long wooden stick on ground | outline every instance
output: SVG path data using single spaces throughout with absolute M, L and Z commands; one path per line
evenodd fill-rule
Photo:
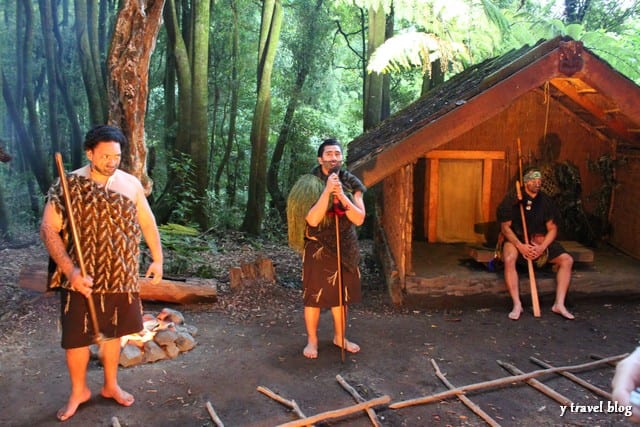
M 298 405 L 294 400 L 289 400 L 282 397 L 277 394 L 266 387 L 258 386 L 257 390 L 280 403 L 289 408 L 300 418 L 306 418 L 305 414 L 301 410 Z
M 556 391 L 549 387 L 544 384 L 538 380 L 532 378 L 530 379 L 524 380 L 527 384 L 551 398 L 553 399 L 562 405 L 566 406 L 570 406 L 572 403 L 572 401 Z M 521 375 L 525 373 L 513 365 L 508 363 L 497 360 L 497 363 L 505 369 L 515 375 Z
M 586 381 L 571 373 L 561 371 L 557 373 L 563 376 L 568 379 L 597 394 L 603 397 L 608 400 L 611 400 L 611 394 L 601 389 Z M 530 359 L 532 362 L 544 368 L 553 368 L 553 366 L 547 363 L 532 356 Z
M 206 403 L 206 407 L 209 414 L 213 422 L 219 427 L 224 427 L 223 423 L 216 413 L 212 405 L 208 400 Z
M 336 378 L 340 385 L 359 403 L 365 402 L 365 399 L 340 375 L 338 374 Z M 372 408 L 366 408 L 366 412 L 369 418 L 374 426 L 379 427 L 380 423 L 377 416 L 375 412 Z
M 628 353 L 621 355 L 613 356 L 596 361 L 582 364 L 545 369 L 530 372 L 525 374 L 512 376 L 468 385 L 433 395 L 398 402 L 390 404 L 389 408 L 394 409 L 398 409 L 409 406 L 429 403 L 442 400 L 459 394 L 477 390 L 499 387 L 519 382 L 546 374 L 556 373 L 562 371 L 577 371 L 595 367 L 613 361 L 622 359 L 628 355 Z
M 388 394 L 380 397 L 364 402 L 351 406 L 325 412 L 312 416 L 280 425 L 279 427 L 296 427 L 307 426 L 314 423 L 325 420 L 338 418 L 376 406 L 386 404 L 391 400 Z
M 604 359 L 604 356 L 597 354 L 590 354 L 590 357 L 591 359 L 600 360 Z M 618 365 L 617 364 L 618 360 L 614 361 L 608 362 L 609 365 L 614 367 Z
M 489 415 L 482 409 L 462 393 L 456 395 L 466 406 L 481 418 L 489 425 L 493 427 L 500 427 L 500 424 L 498 423 Z M 455 387 L 445 376 L 441 371 L 439 367 L 436 363 L 434 359 L 431 359 L 431 363 L 435 369 L 436 375 L 449 389 L 455 389 Z

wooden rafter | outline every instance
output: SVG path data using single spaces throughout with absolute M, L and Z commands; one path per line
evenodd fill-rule
M 597 93 L 597 91 L 583 88 L 578 89 L 569 79 L 561 78 L 555 78 L 550 81 L 551 84 L 599 120 L 617 134 L 627 139 L 633 138 L 624 124 L 614 116 L 613 116 L 589 99 L 588 94 Z

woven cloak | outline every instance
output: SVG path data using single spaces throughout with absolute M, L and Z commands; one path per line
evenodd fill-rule
M 87 274 L 94 279 L 93 293 L 103 293 L 139 292 L 138 279 L 141 231 L 137 218 L 137 210 L 134 202 L 122 194 L 108 190 L 87 178 L 73 174 L 67 176 L 72 204 L 73 214 L 78 228 L 79 238 Z M 62 216 L 63 220 L 62 238 L 73 261 L 78 265 L 70 232 L 70 226 L 59 180 L 49 191 L 47 198 Z M 70 285 L 60 269 L 56 268 L 51 276 L 49 286 L 51 288 L 61 287 L 69 289 Z

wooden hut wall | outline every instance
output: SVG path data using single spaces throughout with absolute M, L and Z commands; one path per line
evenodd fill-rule
M 640 214 L 637 206 L 640 199 L 640 155 L 637 154 L 633 155 L 618 156 L 624 160 L 616 169 L 616 180 L 618 185 L 615 191 L 612 205 L 611 222 L 611 233 L 610 242 L 619 249 L 635 258 L 640 259 L 640 240 L 638 237 L 640 234 Z
M 412 197 L 413 193 L 413 166 L 409 165 L 399 169 L 383 181 L 383 209 L 381 221 L 391 253 L 395 260 L 401 282 L 403 282 L 406 272 L 411 270 L 411 247 L 413 203 Z
M 587 196 L 597 193 L 603 182 L 598 173 L 590 170 L 588 164 L 596 161 L 602 156 L 612 156 L 614 151 L 613 144 L 597 132 L 583 124 L 579 118 L 558 103 L 552 101 L 549 106 L 548 121 L 545 91 L 538 90 L 529 92 L 518 99 L 506 110 L 480 124 L 461 136 L 437 148 L 439 150 L 460 150 L 505 151 L 505 161 L 497 160 L 493 162 L 491 200 L 491 220 L 495 222 L 495 209 L 508 189 L 513 185 L 519 169 L 518 160 L 517 139 L 520 138 L 523 164 L 540 164 L 542 160 L 542 146 L 546 126 L 547 142 L 554 141 L 558 146 L 556 162 L 569 161 L 579 169 L 582 185 L 582 201 L 587 212 L 595 211 L 597 200 Z M 423 222 L 428 223 L 428 210 L 425 209 Z M 428 192 L 428 182 L 424 189 Z

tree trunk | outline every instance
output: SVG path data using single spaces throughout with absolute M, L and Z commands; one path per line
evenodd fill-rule
M 170 220 L 172 210 L 171 201 L 175 194 L 183 185 L 182 178 L 172 169 L 168 167 L 173 158 L 190 153 L 190 136 L 192 100 L 192 78 L 191 65 L 188 51 L 183 34 L 180 30 L 178 9 L 175 0 L 168 0 L 164 12 L 165 28 L 167 32 L 167 58 L 165 84 L 165 93 L 170 93 L 165 106 L 166 125 L 168 129 L 175 129 L 175 135 L 168 135 L 166 139 L 167 167 L 167 183 L 161 195 L 156 201 L 156 215 L 161 223 Z M 176 80 L 177 82 L 177 115 L 175 111 L 176 101 L 174 97 Z
M 61 96 L 70 126 L 69 147 L 72 169 L 76 169 L 80 167 L 83 160 L 83 133 L 78 119 L 79 115 L 68 84 L 66 73 L 63 72 L 64 68 L 63 60 L 65 47 L 58 20 L 53 20 L 53 32 L 58 45 L 58 53 L 55 57 L 56 67 L 56 86 Z M 52 16 L 58 16 L 57 6 L 54 2 Z
M 3 72 L 2 77 L 3 94 L 8 111 L 19 137 L 19 151 L 24 162 L 33 172 L 39 188 L 42 194 L 46 193 L 51 183 L 51 175 L 48 170 L 42 150 L 42 135 L 33 83 L 33 63 L 31 54 L 24 55 L 24 52 L 32 52 L 33 42 L 33 11 L 31 2 L 23 2 L 19 5 L 24 8 L 24 39 L 18 45 L 16 51 L 16 62 L 19 70 L 17 83 L 16 96 L 12 96 L 12 90 Z M 23 122 L 22 104 L 27 109 L 28 125 Z M 24 100 L 24 104 L 20 101 Z
M 98 6 L 98 0 L 75 0 L 75 13 L 76 19 L 75 24 L 78 47 L 78 52 L 82 74 L 89 106 L 89 110 L 90 120 L 92 124 L 99 124 L 104 123 L 107 118 L 106 91 L 106 87 L 100 64 L 101 60 L 97 53 L 97 49 L 95 45 L 98 41 L 91 36 L 96 33 L 96 29 L 98 24 L 97 20 L 90 20 L 89 17 Z M 91 21 L 92 26 L 88 26 Z
M 430 91 L 444 82 L 444 73 L 442 69 L 441 63 L 441 59 L 439 58 L 431 63 L 430 73 L 425 73 L 422 84 L 422 89 L 421 94 L 424 95 Z
M 383 74 L 382 100 L 381 105 L 381 112 L 380 121 L 382 121 L 389 117 L 391 113 L 391 75 L 388 73 Z M 393 4 L 392 3 L 390 14 L 386 17 L 385 36 L 385 40 L 386 40 L 394 36 L 394 21 L 395 21 Z
M 161 22 L 164 0 L 150 0 L 145 3 L 134 0 L 126 0 L 119 11 L 107 63 L 109 72 L 108 91 L 110 105 L 109 112 L 109 122 L 120 126 L 129 140 L 129 147 L 123 155 L 123 167 L 140 180 L 148 195 L 151 190 L 152 184 L 145 171 L 146 151 L 144 132 L 144 122 L 146 111 L 148 92 L 148 80 L 149 60 L 154 48 Z
M 272 202 L 282 221 L 286 224 L 287 220 L 286 213 L 286 200 L 280 188 L 278 177 L 281 162 L 285 148 L 290 139 L 291 129 L 295 112 L 299 102 L 304 84 L 309 74 L 314 58 L 318 57 L 319 38 L 324 36 L 319 30 L 320 22 L 317 15 L 321 13 L 323 0 L 317 0 L 314 10 L 308 14 L 311 19 L 303 19 L 300 26 L 307 30 L 302 33 L 304 38 L 301 48 L 294 51 L 298 57 L 294 58 L 294 62 L 297 66 L 296 78 L 295 83 L 290 93 L 289 101 L 272 156 L 267 175 L 267 186 Z
M 230 5 L 233 15 L 232 40 L 232 50 L 230 59 L 231 63 L 231 75 L 229 84 L 230 96 L 231 99 L 229 111 L 229 121 L 223 156 L 214 178 L 214 193 L 218 196 L 220 187 L 220 180 L 225 169 L 229 167 L 228 163 L 231 155 L 233 144 L 235 139 L 238 110 L 239 94 L 240 83 L 238 76 L 239 41 L 238 18 L 237 6 L 235 0 L 231 0 Z
M 196 184 L 195 192 L 198 199 L 204 201 L 209 182 L 208 165 L 208 65 L 210 4 L 208 0 L 196 0 L 193 6 L 194 21 L 193 44 L 192 52 L 193 56 L 192 102 L 190 134 L 191 149 L 190 153 L 193 161 Z M 201 202 L 194 205 L 193 219 L 204 229 L 208 227 L 205 209 L 206 204 Z
M 191 113 L 192 79 L 191 66 L 186 44 L 181 34 L 175 2 L 174 0 L 169 0 L 165 13 L 166 26 L 165 26 L 174 56 L 178 87 L 178 123 L 175 144 L 176 151 L 184 153 L 189 153 L 190 148 L 189 137 L 189 129 L 191 126 Z
M 0 184 L 0 239 L 4 239 L 11 240 L 11 236 L 9 233 L 9 217 L 7 208 L 4 199 L 4 193 L 3 186 L 4 185 Z
M 384 75 L 376 73 L 366 73 L 365 78 L 364 111 L 363 126 L 365 131 L 380 123 L 382 110 Z M 369 7 L 369 23 L 367 49 L 367 61 L 378 46 L 385 42 L 386 21 L 384 10 L 381 3 L 376 9 Z
M 257 97 L 251 132 L 251 145 L 252 143 L 248 196 L 248 202 L 241 230 L 254 234 L 260 234 L 264 214 L 266 195 L 266 159 L 269 131 L 270 110 L 271 104 L 270 94 L 271 84 L 271 75 L 282 23 L 282 8 L 280 0 L 264 0 L 263 5 L 261 27 L 258 56 L 258 74 Z
M 39 0 L 39 8 L 41 19 L 46 69 L 48 98 L 48 115 L 49 127 L 48 132 L 51 139 L 51 151 L 56 152 L 63 151 L 60 142 L 60 130 L 58 124 L 59 116 L 56 86 L 58 70 L 57 69 L 56 57 L 54 44 L 55 40 L 53 27 L 54 27 L 52 12 L 53 12 L 53 7 L 50 0 Z

